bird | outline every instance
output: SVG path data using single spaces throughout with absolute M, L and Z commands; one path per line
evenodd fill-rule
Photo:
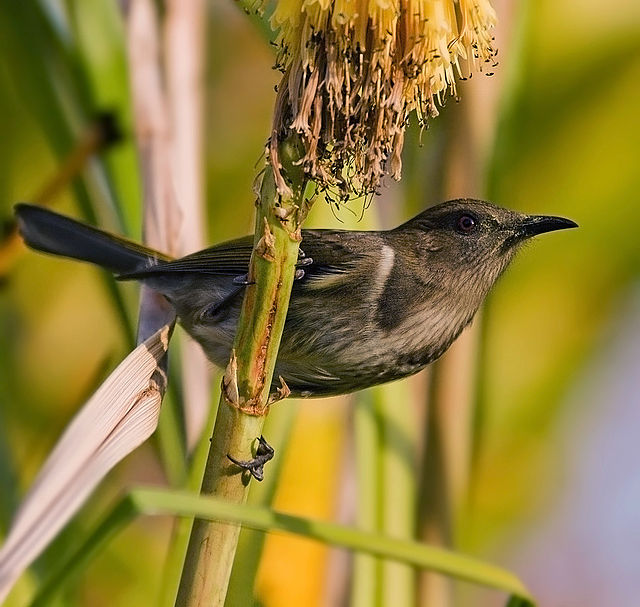
M 396 228 L 380 231 L 321 229 L 302 230 L 302 247 L 273 377 L 283 377 L 292 397 L 323 397 L 345 394 L 412 375 L 440 357 L 471 322 L 488 293 L 524 242 L 545 232 L 578 227 L 574 221 L 558 216 L 524 214 L 477 199 L 455 199 L 432 206 Z M 199 343 L 211 362 L 222 369 L 229 360 L 244 291 L 253 245 L 253 236 L 231 240 L 177 259 L 38 206 L 22 203 L 14 207 L 19 229 L 27 245 L 39 251 L 89 262 L 110 270 L 121 280 L 137 279 L 163 295 L 174 308 L 181 326 Z

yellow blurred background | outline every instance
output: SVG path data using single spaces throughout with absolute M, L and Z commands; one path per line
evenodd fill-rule
M 496 288 L 466 347 L 472 349 L 474 411 L 469 430 L 469 485 L 449 516 L 449 540 L 456 548 L 514 570 L 544 607 L 603 607 L 636 604 L 640 595 L 640 318 L 640 166 L 640 4 L 636 0 L 498 2 L 500 63 L 493 78 L 479 74 L 459 87 L 460 104 L 451 100 L 425 132 L 408 135 L 403 182 L 390 184 L 360 219 L 360 209 L 335 213 L 319 200 L 308 225 L 359 229 L 395 225 L 426 206 L 452 196 L 483 197 L 522 211 L 563 215 L 580 223 L 580 230 L 545 236 L 522 252 Z M 103 154 L 102 169 L 93 161 L 85 173 L 85 195 L 70 186 L 55 201 L 56 210 L 83 217 L 82 197 L 104 201 L 97 214 L 101 225 L 139 238 L 140 188 L 133 142 L 121 21 L 116 3 L 108 0 L 29 1 L 0 7 L 0 219 L 9 222 L 14 202 L 33 199 L 70 151 L 88 108 L 115 111 L 124 128 L 124 140 Z M 100 270 L 22 250 L 2 278 L 0 292 L 0 532 L 5 532 L 13 510 L 68 420 L 104 376 L 127 353 L 128 337 Z M 269 129 L 277 74 L 271 68 L 275 57 L 260 28 L 230 1 L 208 4 L 206 95 L 206 169 L 209 242 L 246 234 L 252 227 L 252 185 Z M 288 438 L 275 446 L 281 469 L 272 503 L 280 510 L 347 523 L 362 522 L 363 469 L 387 464 L 359 459 L 358 416 L 378 411 L 374 394 L 361 397 L 277 404 L 267 424 Z M 77 584 L 60 599 L 60 605 L 123 606 L 155 604 L 171 530 L 170 520 L 139 520 L 107 547 Z M 266 607 L 350 605 L 352 572 L 359 567 L 346 553 L 294 537 L 268 536 L 256 580 L 256 600 Z M 429 417 L 424 377 L 417 377 L 392 395 L 391 414 L 404 419 L 408 442 L 416 448 L 400 475 L 390 474 L 376 490 L 383 491 L 384 516 L 394 519 L 393 492 L 414 497 L 407 515 L 398 504 L 398 516 L 420 536 L 422 507 L 418 496 L 431 481 L 422 460 Z M 34 580 L 89 527 L 125 488 L 138 483 L 163 483 L 164 475 L 152 440 L 113 471 L 90 502 L 34 568 Z M 440 595 L 443 605 L 499 605 L 504 597 L 463 585 Z M 137 287 L 120 284 L 129 319 L 135 318 Z M 376 605 L 402 605 L 404 598 L 385 594 L 375 597 Z M 235 571 L 234 596 L 252 596 Z M 53 54 L 45 54 L 49 38 L 59 40 Z M 47 25 L 33 14 L 36 6 L 48 17 Z M 407 470 L 420 477 L 408 488 Z M 466 370 L 452 383 L 470 380 Z M 393 530 L 392 520 L 378 525 Z

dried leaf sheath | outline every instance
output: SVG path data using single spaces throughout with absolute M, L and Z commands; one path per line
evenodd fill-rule
M 165 388 L 165 377 L 159 366 L 167 350 L 171 328 L 165 326 L 136 348 L 113 372 L 76 416 L 56 445 L 22 503 L 13 521 L 5 542 L 0 549 L 0 604 L 18 577 L 75 513 L 79 507 L 111 468 L 150 436 L 156 428 L 162 396 Z

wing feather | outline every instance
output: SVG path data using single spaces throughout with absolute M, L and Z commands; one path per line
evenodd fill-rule
M 253 246 L 253 237 L 248 236 L 217 245 L 172 261 L 161 262 L 139 271 L 119 275 L 120 279 L 136 279 L 176 273 L 191 273 L 208 275 L 235 276 L 247 274 Z
M 218 276 L 239 276 L 247 274 L 253 248 L 253 236 L 246 236 L 217 245 L 175 260 L 159 261 L 146 268 L 118 275 L 120 279 L 137 279 L 177 273 L 191 273 Z M 313 263 L 304 267 L 305 275 L 304 282 L 309 279 L 317 280 L 329 276 L 335 276 L 347 272 L 360 254 L 350 241 L 352 233 L 333 230 L 303 230 L 302 247 L 306 256 L 313 259 Z

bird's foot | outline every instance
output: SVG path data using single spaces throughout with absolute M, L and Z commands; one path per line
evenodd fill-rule
M 227 458 L 236 465 L 244 470 L 249 471 L 252 476 L 258 481 L 262 481 L 264 477 L 264 465 L 274 457 L 274 450 L 261 435 L 258 439 L 259 443 L 257 448 L 255 457 L 250 460 L 246 461 L 237 460 L 229 454 L 227 454 Z
M 275 403 L 288 397 L 292 393 L 283 377 L 279 375 L 280 386 L 276 388 L 275 392 L 271 392 L 268 398 L 267 405 L 270 406 Z
M 313 264 L 313 259 L 310 257 L 301 257 L 303 258 L 299 258 L 295 266 L 299 268 L 308 266 L 312 264 Z
M 296 265 L 294 280 L 298 280 L 302 279 L 305 275 L 305 271 L 303 268 L 312 264 L 313 264 L 313 259 L 305 255 L 304 251 L 299 250 L 298 259 Z
M 256 281 L 250 281 L 248 278 L 248 274 L 238 276 L 234 277 L 232 283 L 235 285 L 241 286 L 245 286 L 254 285 Z

